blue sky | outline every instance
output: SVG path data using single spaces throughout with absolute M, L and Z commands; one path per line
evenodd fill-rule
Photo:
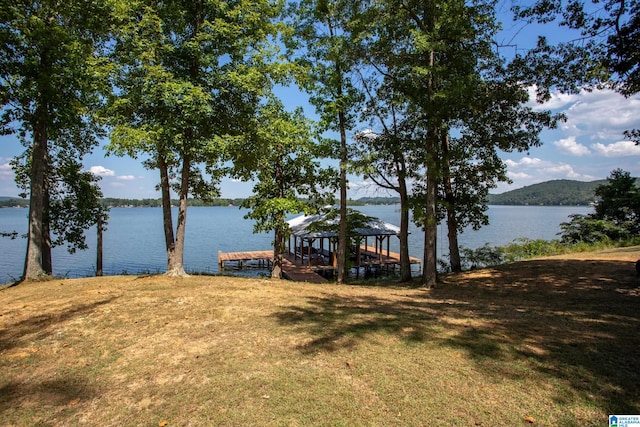
M 511 185 L 501 184 L 494 192 L 498 193 L 553 179 L 569 179 L 587 181 L 607 178 L 613 169 L 618 168 L 628 171 L 634 176 L 640 176 L 640 147 L 623 139 L 623 130 L 640 127 L 640 95 L 626 98 L 610 90 L 595 90 L 576 94 L 554 93 L 550 101 L 542 105 L 531 104 L 534 108 L 549 109 L 554 112 L 564 112 L 568 119 L 556 129 L 543 131 L 542 136 L 543 145 L 526 153 L 504 153 L 502 157 L 506 162 L 509 176 L 513 181 Z M 136 198 L 160 198 L 155 188 L 159 180 L 158 172 L 144 169 L 141 159 L 114 156 L 106 157 L 101 146 L 84 160 L 85 168 L 102 177 L 100 184 L 105 197 Z M 23 148 L 14 136 L 1 136 L 0 141 L 0 196 L 16 196 L 19 192 L 13 180 L 14 176 L 9 164 L 11 158 L 21 153 Z M 507 22 L 499 40 L 502 44 L 517 45 L 512 49 L 525 50 L 534 46 L 539 27 Z M 306 96 L 293 88 L 281 88 L 278 93 L 289 109 L 301 104 L 308 115 L 313 116 L 313 108 L 308 105 Z M 360 177 L 351 175 L 349 197 L 354 198 L 369 195 L 388 195 Z M 250 196 L 252 184 L 225 179 L 222 184 L 222 197 L 232 198 Z M 552 35 L 556 38 L 571 37 L 555 28 Z

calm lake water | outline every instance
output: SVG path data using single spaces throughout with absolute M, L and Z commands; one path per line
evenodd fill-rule
M 104 234 L 103 267 L 104 275 L 165 272 L 166 266 L 161 208 L 112 208 L 107 228 Z M 253 221 L 244 219 L 245 211 L 235 207 L 190 207 L 188 211 L 185 256 L 185 267 L 188 272 L 218 273 L 217 252 L 224 252 L 268 249 L 272 247 L 272 234 L 253 234 Z M 472 249 L 482 246 L 487 243 L 493 246 L 507 244 L 518 238 L 541 239 L 549 240 L 557 237 L 561 223 L 567 221 L 570 214 L 584 214 L 592 212 L 592 207 L 570 206 L 557 207 L 527 206 L 490 206 L 488 213 L 491 224 L 478 231 L 468 230 L 460 235 L 460 245 Z M 95 274 L 96 242 L 95 229 L 87 232 L 88 250 L 71 254 L 63 247 L 53 248 L 54 275 L 72 277 L 90 276 Z M 0 237 L 0 284 L 19 278 L 22 274 L 26 245 L 25 239 L 19 238 L 14 240 Z M 0 231 L 17 231 L 23 235 L 27 229 L 27 209 L 7 209 L 0 209 Z M 399 205 L 358 207 L 364 214 L 377 217 L 399 226 Z M 410 255 L 421 258 L 423 249 L 423 233 L 412 225 L 410 239 Z M 445 225 L 440 225 L 438 229 L 438 257 L 444 257 L 448 250 Z M 392 239 L 391 251 L 398 251 L 398 239 Z

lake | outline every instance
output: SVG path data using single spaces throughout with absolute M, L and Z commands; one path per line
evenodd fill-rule
M 166 271 L 166 255 L 164 243 L 161 208 L 112 208 L 104 236 L 103 269 L 105 275 L 147 273 L 159 273 Z M 272 247 L 272 234 L 253 234 L 253 221 L 244 219 L 246 211 L 235 207 L 189 207 L 187 215 L 187 228 L 184 264 L 187 272 L 218 273 L 217 251 L 227 252 L 268 249 Z M 460 246 L 475 249 L 487 243 L 493 246 L 505 245 L 518 238 L 541 239 L 549 240 L 556 238 L 562 222 L 566 222 L 571 214 L 586 214 L 592 212 L 592 207 L 572 206 L 490 206 L 488 212 L 490 224 L 477 231 L 467 230 L 459 236 Z M 96 236 L 94 229 L 87 232 L 88 250 L 69 254 L 64 246 L 53 249 L 54 275 L 72 277 L 91 276 L 95 274 L 95 257 Z M 19 278 L 22 274 L 27 240 L 20 238 L 14 240 L 0 237 L 0 283 L 5 283 Z M 0 209 L 0 231 L 26 233 L 28 209 Z M 400 216 L 399 205 L 372 206 L 356 207 L 365 214 L 377 217 L 387 222 L 398 225 Z M 422 258 L 424 236 L 413 224 L 410 228 L 410 255 Z M 438 226 L 438 257 L 444 257 L 448 250 L 445 224 Z M 398 251 L 398 239 L 392 239 L 391 251 Z

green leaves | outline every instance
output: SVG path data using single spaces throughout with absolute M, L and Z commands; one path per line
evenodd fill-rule
M 595 212 L 589 215 L 573 215 L 570 222 L 561 224 L 562 232 L 562 242 L 569 243 L 587 242 L 591 243 L 606 240 L 621 240 L 640 235 L 640 190 L 636 185 L 636 178 L 631 177 L 629 173 L 619 169 L 612 171 L 607 184 L 596 187 L 595 194 L 599 199 L 595 206 Z
M 287 112 L 281 102 L 275 99 L 269 99 L 261 108 L 255 122 L 255 127 L 251 137 L 240 141 L 242 145 L 233 145 L 228 152 L 234 164 L 233 174 L 244 179 L 255 179 L 254 195 L 246 200 L 243 206 L 252 210 L 246 216 L 257 221 L 254 228 L 256 232 L 272 230 L 277 227 L 283 228 L 285 214 L 292 213 L 309 212 L 329 202 L 331 191 L 335 189 L 330 182 L 331 170 L 321 168 L 317 159 L 319 152 L 317 131 L 309 120 L 305 118 L 301 109 L 291 112 Z
M 19 133 L 28 147 L 29 141 L 25 139 L 33 132 L 34 121 L 47 121 L 49 139 L 64 145 L 70 132 L 83 132 L 83 138 L 98 130 L 93 121 L 92 112 L 101 102 L 98 91 L 104 89 L 102 75 L 96 69 L 96 54 L 98 43 L 106 38 L 106 24 L 92 15 L 104 13 L 104 3 L 94 2 L 81 7 L 74 0 L 58 6 L 57 2 L 42 1 L 34 4 L 18 4 L 4 9 L 0 29 L 0 88 L 4 125 L 17 124 Z M 84 155 L 96 141 L 90 139 L 79 148 Z M 46 109 L 48 114 L 35 117 L 38 104 Z
M 106 2 L 52 1 L 44 0 L 33 2 L 15 1 L 13 5 L 3 4 L 0 13 L 0 101 L 2 108 L 0 127 L 2 133 L 16 133 L 26 149 L 24 155 L 14 161 L 19 185 L 29 189 L 30 204 L 28 245 L 25 267 L 25 279 L 34 278 L 51 271 L 50 228 L 59 235 L 54 243 L 68 242 L 71 250 L 84 247 L 83 230 L 97 221 L 97 216 L 93 216 L 98 188 L 92 177 L 80 171 L 81 160 L 96 144 L 102 133 L 96 114 L 97 109 L 102 105 L 107 88 L 105 64 L 98 56 L 107 41 L 109 23 Z
M 116 88 L 106 115 L 112 127 L 111 150 L 116 153 L 134 155 L 143 152 L 153 155 L 159 151 L 169 160 L 176 159 L 169 164 L 172 176 L 177 177 L 176 160 L 187 158 L 194 182 L 202 182 L 206 174 L 217 180 L 217 166 L 226 153 L 226 145 L 248 131 L 260 99 L 268 93 L 271 83 L 268 76 L 268 66 L 261 55 L 274 28 L 270 20 L 278 9 L 268 2 L 187 2 L 175 1 L 159 4 L 149 1 L 120 2 L 115 13 L 120 20 L 112 53 L 113 59 L 119 64 L 112 83 Z

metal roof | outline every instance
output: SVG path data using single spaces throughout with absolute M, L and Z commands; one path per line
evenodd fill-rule
M 327 214 L 318 214 L 309 216 L 303 215 L 291 219 L 287 221 L 293 235 L 307 239 L 312 238 L 326 238 L 337 237 L 338 233 L 331 231 L 322 231 L 312 230 L 314 224 L 321 224 L 330 226 L 339 224 L 339 218 L 327 219 Z M 355 229 L 354 231 L 360 235 L 365 236 L 396 235 L 400 235 L 400 227 L 383 221 L 377 218 L 370 218 L 365 227 Z

